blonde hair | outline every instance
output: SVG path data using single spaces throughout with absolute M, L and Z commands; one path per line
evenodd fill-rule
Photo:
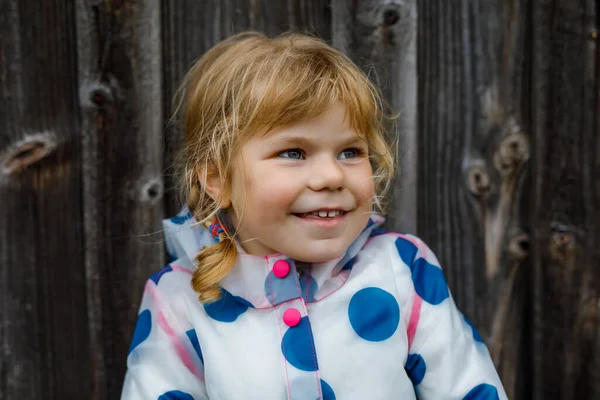
M 180 115 L 184 131 L 185 144 L 181 159 L 182 186 L 188 207 L 198 221 L 208 226 L 216 219 L 222 199 L 213 200 L 203 189 L 197 171 L 201 171 L 204 180 L 211 170 L 225 186 L 225 197 L 230 189 L 233 155 L 238 153 L 245 140 L 259 133 L 265 133 L 276 127 L 316 117 L 324 113 L 334 101 L 339 101 L 345 106 L 351 127 L 368 142 L 370 158 L 374 173 L 375 196 L 373 203 L 378 212 L 384 213 L 386 206 L 384 200 L 394 175 L 394 154 L 386 139 L 386 122 L 390 121 L 383 109 L 383 101 L 379 91 L 350 59 L 318 38 L 299 33 L 287 33 L 271 39 L 259 32 L 245 32 L 233 36 L 219 43 L 204 54 L 188 71 L 175 97 L 175 116 Z M 234 266 L 237 256 L 233 228 L 221 221 L 227 232 L 220 234 L 220 242 L 202 249 L 196 257 L 197 268 L 192 279 L 192 286 L 202 302 L 216 301 L 220 296 L 219 283 Z

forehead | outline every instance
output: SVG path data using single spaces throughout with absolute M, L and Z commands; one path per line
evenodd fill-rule
M 327 111 L 316 117 L 277 127 L 271 130 L 264 135 L 264 139 L 269 142 L 296 138 L 304 138 L 308 140 L 343 140 L 358 137 L 357 132 L 351 127 L 347 111 L 343 104 L 336 101 Z

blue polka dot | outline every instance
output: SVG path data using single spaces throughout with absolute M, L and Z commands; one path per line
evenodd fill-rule
M 282 352 L 286 360 L 293 366 L 304 371 L 314 371 L 318 370 L 318 366 L 313 345 L 312 331 L 308 317 L 303 317 L 298 325 L 287 330 L 283 337 L 281 346 Z
M 370 239 L 371 238 L 387 234 L 389 231 L 385 229 L 381 228 L 376 228 L 374 229 L 373 229 L 370 235 Z
M 159 282 L 162 277 L 165 273 L 173 271 L 172 267 L 170 265 L 166 267 L 157 272 L 150 277 L 150 278 L 154 283 L 158 285 Z
M 151 314 L 149 310 L 144 310 L 139 314 L 135 329 L 133 334 L 132 341 L 130 345 L 129 352 L 130 353 L 140 344 L 149 337 L 151 331 L 152 321 Z
M 412 263 L 412 277 L 416 292 L 426 302 L 433 305 L 437 305 L 449 297 L 449 291 L 443 272 L 440 268 L 429 263 L 424 258 L 419 258 Z
M 371 287 L 361 290 L 354 294 L 349 304 L 348 313 L 351 326 L 360 337 L 369 341 L 382 341 L 387 339 L 394 334 L 398 326 L 400 318 L 400 308 L 395 298 L 390 293 L 379 288 Z
M 497 389 L 495 386 L 488 384 L 480 384 L 472 389 L 462 400 L 499 400 L 499 397 Z
M 277 278 L 272 271 L 268 275 L 264 284 L 264 288 L 268 301 L 273 305 L 277 305 L 303 296 L 299 288 L 296 279 L 296 273 L 294 268 L 292 266 L 290 273 L 284 278 Z M 292 264 L 291 260 L 289 264 Z
M 204 364 L 203 356 L 197 336 L 195 329 L 191 329 L 186 332 L 186 334 L 191 342 L 198 356 L 203 364 Z
M 482 343 L 484 343 L 484 342 L 478 331 L 464 315 L 463 314 L 463 318 L 466 323 L 467 323 L 472 330 L 473 337 L 475 341 Z
M 329 384 L 323 380 L 321 380 L 322 395 L 322 399 L 325 400 L 335 400 L 336 398 L 335 394 L 333 390 Z
M 414 386 L 420 384 L 424 377 L 426 372 L 426 364 L 424 360 L 421 355 L 417 354 L 409 354 L 405 367 L 408 375 Z
M 186 221 L 192 217 L 191 213 L 188 212 L 188 213 L 184 215 L 180 215 L 170 218 L 170 221 L 175 224 L 180 225 L 184 224 Z
M 315 296 L 318 290 L 318 285 L 316 281 L 309 273 L 304 276 L 300 276 L 299 280 L 302 296 L 305 302 L 316 302 Z
M 448 287 L 442 269 L 429 263 L 423 258 L 415 259 L 418 249 L 411 241 L 403 238 L 398 238 L 395 243 L 398 252 L 403 262 L 411 268 L 411 273 L 416 292 L 425 301 L 430 304 L 435 305 L 439 304 L 449 297 Z
M 181 391 L 175 390 L 164 393 L 163 395 L 162 395 L 158 397 L 158 400 L 194 400 L 193 396 L 187 393 Z
M 220 299 L 215 302 L 204 305 L 206 313 L 212 318 L 221 322 L 232 322 L 234 321 L 249 308 L 253 308 L 252 304 L 240 297 L 234 296 L 225 289 L 221 288 L 222 295 Z
M 404 263 L 410 267 L 411 266 L 416 255 L 418 250 L 416 246 L 410 241 L 401 237 L 396 239 L 395 244 L 400 257 Z

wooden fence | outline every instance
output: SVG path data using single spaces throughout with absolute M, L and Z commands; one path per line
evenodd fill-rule
M 351 56 L 375 80 L 400 116 L 398 127 L 401 173 L 396 182 L 388 228 L 418 233 L 438 253 L 458 305 L 479 328 L 490 349 L 511 399 L 599 399 L 600 395 L 600 128 L 598 28 L 600 24 L 600 1 L 589 0 L 0 0 L 0 399 L 118 399 L 144 280 L 165 263 L 160 220 L 177 212 L 178 202 L 169 166 L 181 137 L 166 127 L 172 94 L 190 63 L 223 37 L 251 28 L 274 34 L 293 28 L 316 33 Z

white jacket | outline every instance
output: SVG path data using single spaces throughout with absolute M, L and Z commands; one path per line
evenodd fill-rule
M 234 400 L 243 399 L 337 400 L 444 399 L 507 399 L 506 395 L 487 349 L 476 330 L 456 308 L 438 261 L 432 251 L 415 236 L 384 231 L 378 227 L 384 222 L 382 217 L 373 215 L 367 226 L 341 259 L 321 264 L 306 265 L 280 255 L 261 257 L 249 255 L 238 246 L 239 256 L 235 267 L 221 283 L 223 295 L 216 303 L 202 305 L 190 285 L 194 257 L 201 247 L 213 243 L 211 235 L 184 210 L 180 215 L 164 222 L 168 250 L 174 259 L 169 265 L 152 276 L 146 284 L 128 358 L 122 399 Z

